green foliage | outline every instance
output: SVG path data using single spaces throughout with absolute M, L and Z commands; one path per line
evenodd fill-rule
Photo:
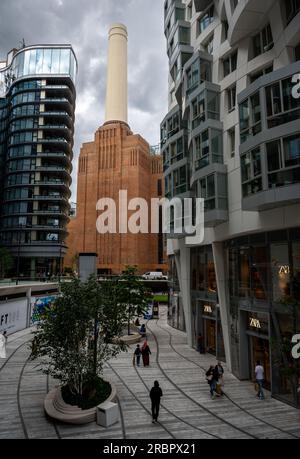
M 127 266 L 125 270 L 119 279 L 118 284 L 117 290 L 118 296 L 118 300 L 124 311 L 126 312 L 128 320 L 128 335 L 130 335 L 130 322 L 133 317 L 138 316 L 142 314 L 148 310 L 148 305 L 151 294 L 148 292 L 140 278 L 137 275 L 137 268 L 134 266 Z
M 75 393 L 71 391 L 69 386 L 64 386 L 62 389 L 62 396 L 64 401 L 68 404 L 74 406 L 78 406 L 84 410 L 92 408 L 104 402 L 110 396 L 111 392 L 111 387 L 109 383 L 100 378 L 95 378 L 95 379 L 86 384 L 82 395 Z
M 126 347 L 117 340 L 111 340 L 115 338 L 120 338 L 126 321 L 123 309 L 117 301 L 117 283 L 108 281 L 100 284 L 92 276 L 87 282 L 83 283 L 73 278 L 71 282 L 62 284 L 62 293 L 52 306 L 46 310 L 35 334 L 32 347 L 32 358 L 42 357 L 42 366 L 44 372 L 59 380 L 63 384 L 67 384 L 73 393 L 81 395 L 95 378 L 102 373 L 105 362 L 118 355 Z
M 13 258 L 10 253 L 6 248 L 2 247 L 0 247 L 0 278 L 4 278 L 7 273 L 12 269 L 13 265 Z

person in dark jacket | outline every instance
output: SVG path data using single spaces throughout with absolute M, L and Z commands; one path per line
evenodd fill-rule
M 136 357 L 136 363 L 139 368 L 140 365 L 140 361 L 142 352 L 141 351 L 139 343 L 136 348 L 134 354 L 135 359 Z
M 215 397 L 214 392 L 218 397 L 219 395 L 217 392 L 217 386 L 219 379 L 219 373 L 216 367 L 211 366 L 207 372 L 206 373 L 206 377 L 207 381 L 210 386 L 210 391 L 212 399 L 216 398 Z
M 153 423 L 157 422 L 159 413 L 160 403 L 161 398 L 163 395 L 161 388 L 159 387 L 159 383 L 160 382 L 156 381 L 154 383 L 154 387 L 152 388 L 150 392 L 150 396 L 152 404 L 152 419 L 153 417 L 152 423 Z

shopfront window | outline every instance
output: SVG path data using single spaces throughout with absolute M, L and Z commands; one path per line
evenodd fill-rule
M 293 274 L 293 280 L 292 284 L 293 288 L 292 294 L 295 299 L 299 301 L 300 299 L 300 242 L 293 242 L 292 245 L 292 252 Z M 300 332 L 300 328 L 299 326 L 299 330 Z
M 239 297 L 249 297 L 250 295 L 250 249 L 248 248 L 241 248 L 239 252 Z
M 256 299 L 261 300 L 267 300 L 268 294 L 267 296 L 268 274 L 268 252 L 267 247 L 254 247 L 252 251 L 252 260 L 251 281 L 252 291 Z
M 289 252 L 287 243 L 280 243 L 278 244 L 272 244 L 270 249 L 271 253 L 271 264 L 272 286 L 272 294 L 274 302 L 279 302 L 285 297 L 290 295 L 291 268 L 289 260 Z

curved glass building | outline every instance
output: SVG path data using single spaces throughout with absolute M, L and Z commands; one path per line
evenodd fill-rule
M 10 51 L 5 62 L 0 63 L 0 171 L 1 187 L 0 246 L 8 247 L 15 260 L 15 276 L 27 278 L 44 278 L 58 274 L 61 270 L 61 263 L 66 251 L 65 241 L 67 235 L 66 228 L 69 218 L 69 203 L 72 167 L 75 101 L 76 97 L 75 84 L 77 69 L 76 57 L 70 45 L 41 45 Z

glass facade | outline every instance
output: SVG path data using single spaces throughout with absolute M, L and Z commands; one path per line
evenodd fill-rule
M 300 364 L 292 358 L 291 352 L 292 346 L 291 342 L 293 335 L 299 331 L 300 325 L 300 284 L 299 280 L 300 262 L 300 228 L 283 231 L 257 234 L 226 242 L 230 302 L 231 340 L 233 366 L 235 374 L 242 379 L 252 379 L 255 363 L 258 359 L 264 364 L 266 376 L 266 388 L 271 389 L 273 395 L 300 407 L 299 391 Z
M 3 163 L 1 184 L 2 190 L 2 207 L 0 211 L 0 244 L 6 246 L 11 252 L 15 260 L 14 276 L 29 278 L 38 277 L 39 271 L 48 276 L 56 274 L 61 268 L 61 261 L 66 251 L 65 240 L 67 235 L 66 228 L 69 218 L 69 204 L 73 151 L 74 117 L 76 93 L 74 84 L 77 70 L 76 59 L 71 47 L 49 47 L 45 46 L 21 50 L 15 54 L 9 67 L 0 72 L 4 84 L 0 108 L 0 122 L 3 129 L 3 144 L 0 144 L 0 159 Z

